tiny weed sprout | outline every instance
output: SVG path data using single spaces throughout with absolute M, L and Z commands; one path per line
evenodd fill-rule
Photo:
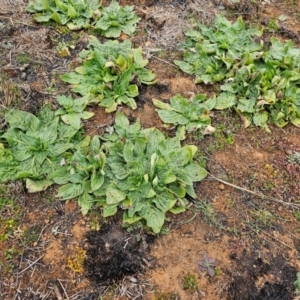
M 210 203 L 206 200 L 202 200 L 196 203 L 195 202 L 194 210 L 196 211 L 200 211 L 202 215 L 205 222 L 206 222 L 222 229 L 224 229 L 223 225 L 219 223 L 217 219 L 217 215 L 214 209 Z
M 288 156 L 288 161 L 291 163 L 295 164 L 300 165 L 300 152 L 294 151 L 296 152 L 294 152 Z
M 184 276 L 183 281 L 183 287 L 185 290 L 196 291 L 197 289 L 197 283 L 196 276 L 193 274 L 186 274 L 188 275 Z
M 255 219 L 255 221 L 259 224 L 265 226 L 267 226 L 271 225 L 271 221 L 275 218 L 267 209 L 259 209 L 255 211 L 252 211 L 252 214 Z
M 214 259 L 209 257 L 208 253 L 207 255 L 206 253 L 204 256 L 204 259 L 200 261 L 197 261 L 198 266 L 201 271 L 207 271 L 208 275 L 211 277 L 215 276 L 216 274 L 216 269 L 215 271 L 216 266 L 216 263 Z
M 294 281 L 295 291 L 296 295 L 300 295 L 300 272 L 298 272 L 297 275 L 297 279 L 298 280 Z

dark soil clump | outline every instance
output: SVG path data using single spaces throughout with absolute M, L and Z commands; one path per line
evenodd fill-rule
M 257 256 L 253 253 L 249 256 L 246 254 L 242 257 L 238 266 L 238 276 L 234 275 L 233 279 L 228 291 L 228 300 L 238 300 L 242 299 L 247 300 L 289 300 L 293 298 L 294 290 L 293 283 L 296 277 L 297 270 L 293 267 L 287 264 L 287 262 L 281 257 L 272 258 L 271 261 L 266 262 L 260 258 L 254 258 Z
M 85 268 L 87 276 L 91 281 L 97 284 L 111 284 L 122 279 L 127 275 L 133 275 L 141 271 L 145 266 L 149 265 L 147 258 L 147 253 L 149 249 L 148 243 L 151 242 L 151 237 L 148 237 L 142 233 L 136 232 L 129 233 L 115 224 L 104 224 L 99 231 L 90 232 L 87 236 L 87 240 L 89 244 L 87 252 L 87 258 L 85 262 Z

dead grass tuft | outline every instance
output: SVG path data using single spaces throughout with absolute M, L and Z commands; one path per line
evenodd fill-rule
M 192 28 L 199 22 L 207 24 L 211 23 L 214 19 L 218 11 L 218 7 L 214 6 L 211 2 L 203 0 L 192 0 L 187 3 L 175 6 L 170 4 L 166 5 L 159 4 L 145 10 L 139 10 L 145 15 L 144 28 L 147 33 L 148 40 L 151 44 L 151 47 L 162 47 L 166 50 L 174 50 L 178 49 L 178 45 L 184 40 L 184 32 Z

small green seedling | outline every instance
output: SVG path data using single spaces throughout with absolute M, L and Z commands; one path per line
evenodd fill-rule
M 271 225 L 271 221 L 275 218 L 274 217 L 268 210 L 264 209 L 258 209 L 260 210 L 252 211 L 252 215 L 253 215 L 257 223 L 262 225 L 265 226 Z
M 297 295 L 300 295 L 300 272 L 298 272 L 297 275 L 297 279 L 295 282 L 294 280 L 295 292 Z
M 185 290 L 196 291 L 197 287 L 197 283 L 196 276 L 192 274 L 186 274 L 188 275 L 184 276 L 183 281 L 183 286 Z

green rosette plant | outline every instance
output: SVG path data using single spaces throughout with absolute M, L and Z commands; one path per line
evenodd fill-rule
M 80 205 L 82 213 L 85 214 L 89 211 L 96 200 L 95 199 L 94 193 L 100 189 L 104 183 L 105 175 L 104 169 L 106 161 L 106 157 L 104 153 L 100 148 L 100 141 L 98 136 L 94 136 L 93 138 L 87 137 L 84 141 L 81 146 L 67 162 L 66 165 L 48 175 L 47 179 L 52 181 L 57 184 L 61 185 L 58 191 L 57 197 L 61 198 L 63 200 L 78 198 L 78 204 Z
M 166 103 L 156 99 L 152 99 L 153 103 L 158 109 L 156 109 L 161 120 L 168 125 L 172 124 L 177 126 L 178 132 L 182 132 L 183 136 L 185 136 L 185 132 L 191 132 L 199 130 L 206 134 L 214 132 L 216 130 L 211 126 L 210 111 L 214 107 L 214 102 L 206 98 L 206 95 L 200 94 L 195 96 L 190 99 L 187 99 L 179 95 L 174 96 L 170 98 L 170 103 Z
M 184 52 L 183 61 L 175 60 L 175 64 L 179 66 L 181 70 L 189 74 L 193 74 L 196 76 L 195 83 L 201 83 L 210 84 L 221 81 L 234 75 L 234 70 L 241 61 L 241 56 L 245 53 L 252 53 L 259 56 L 259 52 L 263 50 L 263 44 L 257 43 L 253 39 L 260 37 L 262 32 L 255 28 L 246 29 L 245 25 L 242 18 L 238 18 L 233 24 L 223 16 L 218 15 L 215 20 L 214 24 L 210 28 L 200 23 L 194 30 L 189 30 L 185 33 L 186 37 L 186 41 L 180 46 Z
M 101 7 L 102 1 L 96 0 L 30 0 L 26 9 L 29 13 L 35 13 L 34 19 L 36 22 L 43 23 L 48 22 L 52 20 L 59 24 L 63 25 L 67 25 L 69 29 L 73 30 L 77 30 L 82 28 L 86 28 L 90 27 L 91 20 Z
M 221 110 L 233 107 L 241 117 L 245 128 L 252 123 L 269 131 L 268 123 L 272 123 L 279 127 L 285 127 L 289 122 L 300 128 L 300 104 L 299 100 L 300 90 L 300 50 L 294 47 L 292 41 L 282 42 L 272 37 L 270 47 L 265 47 L 262 42 L 255 41 L 263 32 L 252 28 L 246 29 L 242 19 L 238 18 L 236 22 L 232 23 L 223 17 L 218 15 L 213 26 L 208 28 L 200 23 L 198 30 L 187 31 L 187 41 L 183 44 L 184 54 L 184 61 L 174 61 L 178 66 L 187 73 L 196 75 L 196 83 L 202 83 L 209 84 L 221 81 L 220 93 L 212 99 L 214 109 Z
M 123 31 L 126 35 L 131 35 L 135 33 L 136 29 L 135 24 L 141 20 L 135 13 L 133 10 L 135 8 L 132 6 L 128 6 L 122 7 L 114 0 L 113 0 L 109 6 L 102 9 L 101 14 L 98 20 L 95 25 L 95 29 L 100 30 L 102 35 L 109 38 L 116 38 L 120 36 Z
M 83 96 L 90 93 L 93 98 L 91 102 L 99 103 L 99 105 L 105 107 L 107 112 L 112 112 L 116 110 L 118 105 L 124 104 L 135 110 L 137 106 L 134 98 L 139 95 L 137 83 L 150 84 L 154 84 L 156 81 L 155 75 L 144 67 L 148 64 L 148 60 L 143 59 L 141 48 L 136 49 L 132 49 L 130 41 L 127 40 L 122 43 L 115 41 L 108 41 L 102 45 L 95 36 L 90 36 L 89 50 L 85 50 L 80 53 L 80 56 L 83 60 L 83 64 L 75 69 L 75 72 L 68 73 L 61 76 L 62 80 L 73 85 L 73 91 Z
M 55 111 L 55 116 L 60 116 L 63 122 L 70 125 L 75 129 L 79 130 L 82 125 L 81 120 L 82 119 L 86 120 L 94 116 L 93 112 L 84 111 L 89 102 L 90 97 L 89 93 L 83 97 L 75 99 L 75 100 L 70 96 L 66 96 L 62 95 L 57 97 L 57 101 L 62 107 Z
M 30 192 L 43 190 L 53 183 L 49 180 L 45 180 L 46 175 L 60 168 L 67 157 L 71 155 L 76 143 L 78 142 L 77 130 L 59 121 L 59 117 L 56 117 L 48 105 L 43 107 L 38 116 L 32 114 L 24 111 L 16 110 L 12 110 L 6 117 L 9 127 L 5 133 L 1 136 L 0 153 L 0 175 L 1 181 L 14 180 L 27 178 L 26 185 Z
M 103 137 L 107 142 L 103 145 L 103 149 L 106 154 L 106 164 L 105 173 L 108 178 L 107 184 L 93 194 L 99 198 L 98 203 L 103 206 L 104 217 L 114 215 L 120 206 L 124 210 L 123 223 L 131 224 L 144 219 L 147 225 L 156 233 L 160 232 L 165 220 L 165 212 L 179 213 L 185 211 L 186 207 L 189 202 L 186 197 L 189 196 L 195 199 L 196 195 L 193 186 L 194 182 L 201 181 L 207 174 L 206 170 L 192 160 L 198 148 L 193 145 L 186 145 L 182 147 L 178 138 L 166 138 L 158 129 L 151 129 L 141 130 L 138 122 L 130 126 L 128 119 L 123 114 L 117 114 L 116 118 L 115 133 L 107 134 Z

